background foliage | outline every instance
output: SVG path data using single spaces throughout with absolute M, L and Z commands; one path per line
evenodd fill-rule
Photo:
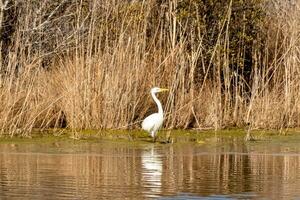
M 43 1 L 29 0 L 2 0 L 0 12 L 0 48 L 1 94 L 0 125 L 2 132 L 27 134 L 34 128 L 64 127 L 80 129 L 117 128 L 135 128 L 146 115 L 156 110 L 148 94 L 151 87 L 156 85 L 169 87 L 171 91 L 169 95 L 160 97 L 165 105 L 167 128 L 212 128 L 217 129 L 229 126 L 243 126 L 248 123 L 257 128 L 273 128 L 298 127 L 300 118 L 299 97 L 299 0 L 285 2 L 274 0 L 220 0 L 154 0 L 146 1 L 132 0 L 128 1 L 82 0 L 47 0 Z

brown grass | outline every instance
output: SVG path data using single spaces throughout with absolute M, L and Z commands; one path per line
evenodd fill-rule
M 273 128 L 300 127 L 300 85 L 299 56 L 300 4 L 297 0 L 293 6 L 282 3 L 275 5 L 276 1 L 261 5 L 268 9 L 267 16 L 260 26 L 267 32 L 264 45 L 257 45 L 254 38 L 252 49 L 252 65 L 250 78 L 246 80 L 244 76 L 243 59 L 245 47 L 241 46 L 238 58 L 242 61 L 234 71 L 230 64 L 232 58 L 230 54 L 230 35 L 229 26 L 233 23 L 232 14 L 232 1 L 228 3 L 223 18 L 219 21 L 218 32 L 214 45 L 209 50 L 203 45 L 207 32 L 200 27 L 187 28 L 187 24 L 182 24 L 175 12 L 177 1 L 170 1 L 164 4 L 158 9 L 155 1 L 125 3 L 124 1 L 106 1 L 94 0 L 93 2 L 77 1 L 73 4 L 58 3 L 53 8 L 48 1 L 40 5 L 15 3 L 23 11 L 17 25 L 5 58 L 1 57 L 2 63 L 1 68 L 0 125 L 2 133 L 16 134 L 20 133 L 27 134 L 34 128 L 68 127 L 74 129 L 103 129 L 138 128 L 141 120 L 148 114 L 156 110 L 148 91 L 154 86 L 162 86 L 170 88 L 170 93 L 159 97 L 163 102 L 166 113 L 165 128 L 211 128 L 218 129 L 230 126 L 242 126 L 249 121 L 254 128 Z M 66 10 L 62 15 L 57 14 L 62 7 Z M 85 4 L 89 4 L 89 10 L 84 9 Z M 149 26 L 149 20 L 157 20 Z M 1 44 L 1 53 L 6 47 Z M 3 21 L 3 9 L 0 16 Z

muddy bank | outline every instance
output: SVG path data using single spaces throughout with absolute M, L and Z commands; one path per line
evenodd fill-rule
M 36 130 L 29 136 L 16 136 L 12 137 L 8 136 L 2 136 L 0 139 L 0 143 L 20 143 L 33 142 L 41 143 L 66 141 L 75 142 L 96 142 L 101 140 L 112 141 L 119 141 L 133 143 L 152 143 L 153 141 L 151 137 L 145 132 L 138 130 L 85 130 L 53 129 L 41 131 Z M 243 141 L 246 135 L 246 131 L 242 129 L 228 129 L 219 131 L 209 130 L 202 131 L 196 130 L 163 130 L 158 133 L 156 143 L 166 144 L 167 143 L 186 143 L 188 142 L 198 144 L 214 143 L 220 141 L 227 141 L 238 140 Z M 263 141 L 277 141 L 275 140 L 285 141 L 289 140 L 292 141 L 300 138 L 300 130 L 296 129 L 291 129 L 280 133 L 278 130 L 256 130 L 251 132 L 252 135 L 256 142 Z

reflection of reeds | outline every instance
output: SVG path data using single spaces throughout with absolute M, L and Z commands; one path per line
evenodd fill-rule
M 1 181 L 0 190 L 2 196 L 12 195 L 17 196 L 31 197 L 36 194 L 49 195 L 54 198 L 62 197 L 95 199 L 100 198 L 144 198 L 165 195 L 176 195 L 180 193 L 193 193 L 201 196 L 217 194 L 236 194 L 248 192 L 270 198 L 287 198 L 299 192 L 300 157 L 292 154 L 268 154 L 269 151 L 257 150 L 247 154 L 231 153 L 217 153 L 221 150 L 216 148 L 206 154 L 202 152 L 195 156 L 195 149 L 191 147 L 181 147 L 167 146 L 155 153 L 154 158 L 149 150 L 131 149 L 127 147 L 90 147 L 90 151 L 99 153 L 97 154 L 33 154 L 29 153 L 21 154 L 0 154 Z M 241 150 L 242 146 L 229 146 L 228 150 L 233 152 Z M 3 147 L 2 151 L 12 151 L 14 147 Z M 162 152 L 162 155 L 157 152 Z
M 267 16 L 260 25 L 266 34 L 266 38 L 257 34 L 248 57 L 252 63 L 248 72 L 244 72 L 246 59 L 245 55 L 247 39 L 246 35 L 247 24 L 243 24 L 239 41 L 239 55 L 232 57 L 231 53 L 230 29 L 232 22 L 232 1 L 226 3 L 226 11 L 216 27 L 217 34 L 213 46 L 203 46 L 210 34 L 209 30 L 202 29 L 201 19 L 189 29 L 181 20 L 180 16 L 176 16 L 178 1 L 166 2 L 159 10 L 154 0 L 141 3 L 135 1 L 130 3 L 94 0 L 89 3 L 84 1 L 72 3 L 65 1 L 52 5 L 45 3 L 17 3 L 15 8 L 21 10 L 9 48 L 1 46 L 0 128 L 2 132 L 19 133 L 28 133 L 34 128 L 62 127 L 90 129 L 103 128 L 133 128 L 147 113 L 148 108 L 152 106 L 152 101 L 149 97 L 149 89 L 154 85 L 170 87 L 169 96 L 162 97 L 167 114 L 166 127 L 173 128 L 210 127 L 215 129 L 235 125 L 241 126 L 251 121 L 251 126 L 269 128 L 277 128 L 299 126 L 300 115 L 299 98 L 299 1 L 292 5 L 285 3 L 269 8 L 271 4 L 266 4 Z M 4 18 L 4 10 L 0 10 L 0 23 Z M 232 59 L 237 59 L 236 66 L 231 66 Z M 265 39 L 263 48 L 258 41 Z

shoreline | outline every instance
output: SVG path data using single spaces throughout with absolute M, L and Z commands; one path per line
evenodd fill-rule
M 2 135 L 0 138 L 0 143 L 13 142 L 45 142 L 74 141 L 91 141 L 95 142 L 104 140 L 111 141 L 139 142 L 149 142 L 153 143 L 149 134 L 140 130 L 81 130 L 59 129 L 48 129 L 43 131 L 35 130 L 29 135 L 17 135 L 13 136 L 7 135 Z M 246 131 L 244 129 L 230 128 L 232 129 L 216 130 L 162 130 L 158 132 L 156 143 L 190 143 L 203 144 L 208 143 L 217 139 L 220 140 L 227 140 L 237 139 L 242 141 L 246 135 Z M 279 138 L 289 136 L 300 136 L 300 129 L 288 129 L 283 132 L 276 130 L 253 130 L 251 133 L 255 141 L 270 140 L 273 138 Z M 254 141 L 246 141 L 250 143 Z

